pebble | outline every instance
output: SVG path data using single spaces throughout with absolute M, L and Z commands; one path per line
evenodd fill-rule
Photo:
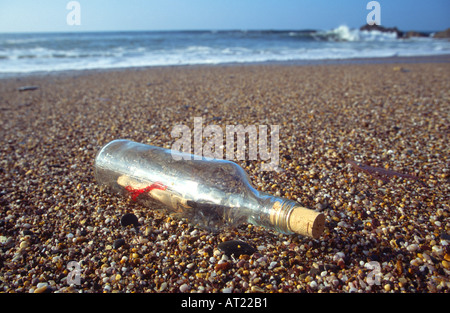
M 43 293 L 47 291 L 47 285 L 44 286 L 40 287 L 39 287 L 34 290 L 34 293 Z
M 167 282 L 163 282 L 160 287 L 159 290 L 160 292 L 161 290 L 161 292 L 166 290 L 168 286 Z
M 189 285 L 185 283 L 186 284 L 182 284 L 179 289 L 181 293 L 182 292 L 183 293 L 188 291 L 190 288 L 190 286 Z
M 350 293 L 354 293 L 358 292 L 358 290 L 351 281 L 348 285 L 348 292 Z
M 195 267 L 195 263 L 190 263 L 186 265 L 186 268 L 191 269 Z
M 220 262 L 216 264 L 214 268 L 215 268 L 216 271 L 221 270 L 221 271 L 225 271 L 231 268 L 231 264 L 232 263 L 224 261 L 226 262 Z
M 116 249 L 117 249 L 125 244 L 125 239 L 121 238 L 116 240 L 115 240 L 113 244 L 113 248 Z
M 29 246 L 29 242 L 27 241 L 22 241 L 19 246 L 20 249 L 23 249 Z
M 1 235 L 0 238 L 0 244 L 2 244 L 2 245 L 7 243 L 8 241 L 8 237 Z
M 122 216 L 120 221 L 121 225 L 125 227 L 131 225 L 135 226 L 133 227 L 137 227 L 140 225 L 138 219 L 136 215 L 132 213 L 127 213 Z
M 35 288 L 34 293 L 48 293 L 52 291 L 52 289 L 47 282 L 41 282 L 36 285 L 36 290 Z
M 231 241 L 226 241 L 219 244 L 218 247 L 221 250 L 229 257 L 233 256 L 236 258 L 243 254 L 250 255 L 257 251 L 253 246 L 243 241 L 239 240 L 229 240 Z
M 444 258 L 446 261 L 450 262 L 450 253 L 446 253 L 444 256 Z
M 22 92 L 25 91 L 33 91 L 39 89 L 39 87 L 37 86 L 22 86 L 18 88 L 18 91 Z
M 442 263 L 443 267 L 448 270 L 449 268 L 450 270 L 450 262 L 445 260 L 443 260 Z
M 418 250 L 419 246 L 416 244 L 410 244 L 407 248 L 408 251 L 413 252 Z
M 46 282 L 41 282 L 37 284 L 36 287 L 37 288 L 39 289 L 40 288 L 49 286 L 48 285 L 48 283 Z
M 258 286 L 251 286 L 251 292 L 254 293 L 263 293 L 264 291 L 265 290 Z

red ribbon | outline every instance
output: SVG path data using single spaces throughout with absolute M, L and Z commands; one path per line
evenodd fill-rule
M 131 193 L 131 197 L 133 201 L 136 201 L 137 197 L 143 193 L 145 193 L 149 192 L 154 189 L 164 190 L 168 187 L 159 182 L 156 182 L 147 187 L 139 189 L 135 189 L 130 186 L 125 187 L 125 189 Z

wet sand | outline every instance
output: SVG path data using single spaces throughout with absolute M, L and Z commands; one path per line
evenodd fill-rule
M 292 293 L 303 292 L 447 293 L 450 289 L 449 166 L 450 62 L 419 62 L 354 64 L 298 65 L 272 64 L 220 66 L 195 66 L 76 72 L 4 79 L 0 80 L 0 113 L 2 117 L 0 242 L 0 290 L 4 292 L 122 292 L 196 292 L 211 293 L 234 292 Z M 174 126 L 184 124 L 193 130 L 194 117 L 203 117 L 203 125 L 280 125 L 279 171 L 261 171 L 261 160 L 234 160 L 246 170 L 256 189 L 298 201 L 304 206 L 325 213 L 326 219 L 325 232 L 316 240 L 296 235 L 284 235 L 259 227 L 245 224 L 213 234 L 139 205 L 129 199 L 110 194 L 98 186 L 93 175 L 93 161 L 99 148 L 113 139 L 123 138 L 168 148 L 175 142 L 170 133 Z M 217 245 L 228 240 L 242 240 L 254 246 L 258 252 L 234 258 L 225 256 Z M 127 213 L 135 213 L 141 225 L 138 232 L 131 226 L 120 226 L 121 217 Z M 75 261 L 81 274 L 79 281 L 69 280 L 74 278 L 70 261 Z M 415 179 L 392 176 L 393 172 L 412 175 Z M 383 177 L 379 168 L 392 171 Z

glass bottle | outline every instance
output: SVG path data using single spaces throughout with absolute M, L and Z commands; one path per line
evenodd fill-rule
M 186 218 L 190 223 L 215 232 L 229 226 L 236 226 L 242 223 L 249 223 L 278 231 L 285 234 L 295 233 L 316 238 L 323 232 L 325 219 L 323 214 L 300 206 L 297 202 L 261 192 L 251 186 L 246 172 L 236 163 L 226 160 L 206 158 L 121 139 L 106 144 L 97 154 L 95 161 L 95 176 L 98 183 L 106 186 L 112 191 L 128 196 L 149 208 L 163 210 L 167 213 L 179 218 Z

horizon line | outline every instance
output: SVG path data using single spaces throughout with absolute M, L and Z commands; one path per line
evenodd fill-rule
M 318 28 L 320 29 L 308 28 L 236 28 L 202 29 L 204 28 L 192 29 L 124 29 L 110 30 L 106 29 L 102 30 L 101 29 L 95 30 L 79 30 L 75 29 L 71 30 L 58 30 L 14 31 L 0 31 L 0 34 L 31 34 L 54 33 L 108 33 L 131 32 L 244 32 L 263 31 L 284 32 L 293 31 L 308 32 L 327 31 L 336 29 L 340 27 L 345 26 L 352 30 L 359 29 L 365 25 L 365 24 L 358 27 L 352 27 L 345 24 L 341 24 L 332 28 Z M 450 27 L 439 30 L 419 30 L 417 29 L 403 30 L 395 26 L 388 26 L 380 25 L 381 27 L 388 28 L 396 28 L 400 31 L 406 32 L 411 31 L 433 33 L 449 29 Z

